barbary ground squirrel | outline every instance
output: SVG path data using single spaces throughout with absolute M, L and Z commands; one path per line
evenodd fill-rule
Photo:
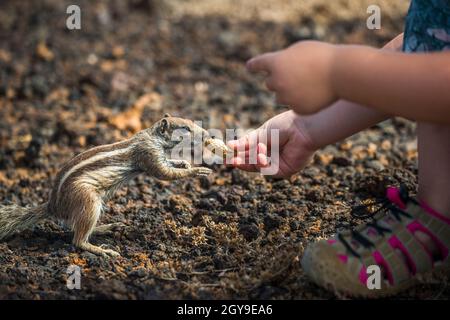
M 204 167 L 192 167 L 188 161 L 176 159 L 169 159 L 166 154 L 180 142 L 174 141 L 172 135 L 175 130 L 183 130 L 192 140 L 196 144 L 202 142 L 205 146 L 211 144 L 226 153 L 226 146 L 221 142 L 208 136 L 208 132 L 190 120 L 174 117 L 167 114 L 163 118 L 147 129 L 140 131 L 129 139 L 120 142 L 95 147 L 79 154 L 67 162 L 57 174 L 48 202 L 33 208 L 22 207 L 15 205 L 0 205 L 0 239 L 22 230 L 33 226 L 38 222 L 45 219 L 52 218 L 65 222 L 73 231 L 73 244 L 80 249 L 101 255 L 118 256 L 118 252 L 91 244 L 88 239 L 93 232 L 107 230 L 116 224 L 112 224 L 95 227 L 102 212 L 104 202 L 112 196 L 117 189 L 142 172 L 161 180 L 171 180 L 197 176 L 206 176 L 211 173 L 211 169 Z

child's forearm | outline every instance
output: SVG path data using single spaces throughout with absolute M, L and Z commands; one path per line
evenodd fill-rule
M 383 113 L 402 116 L 420 121 L 427 121 L 443 123 L 450 123 L 450 52 L 444 52 L 425 54 L 409 54 L 377 50 L 360 46 L 344 46 L 338 50 L 335 66 L 332 71 L 331 77 L 332 85 L 340 98 L 366 105 Z
M 360 131 L 389 118 L 389 116 L 377 110 L 369 108 L 353 103 L 342 100 L 335 103 L 331 106 L 315 114 L 307 116 L 297 116 L 300 129 L 307 133 L 310 141 L 314 149 L 318 149 L 346 138 Z
M 309 139 L 314 148 L 317 149 L 344 139 L 360 131 L 389 118 L 389 115 L 372 108 L 367 107 L 344 100 L 340 100 L 318 113 L 308 116 L 298 117 L 298 121 L 301 122 L 301 126 L 309 133 Z M 400 51 L 403 45 L 403 34 L 400 34 L 384 46 L 381 50 L 392 51 Z
M 301 117 L 304 128 L 310 133 L 310 138 L 311 142 L 317 149 L 344 139 L 360 131 L 387 119 L 388 115 L 375 109 L 362 106 L 358 104 L 343 100 L 340 100 L 317 114 Z M 400 34 L 384 46 L 383 50 L 400 51 L 403 44 L 403 34 Z

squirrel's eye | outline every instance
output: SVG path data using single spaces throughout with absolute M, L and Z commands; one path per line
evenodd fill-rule
M 189 132 L 191 132 L 191 129 L 190 128 L 186 126 L 186 127 L 183 128 Z

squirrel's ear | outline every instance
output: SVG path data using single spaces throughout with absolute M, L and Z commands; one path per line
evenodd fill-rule
M 172 116 L 168 113 L 165 113 L 163 117 L 165 118 L 170 117 Z
M 160 126 L 160 131 L 161 133 L 165 133 L 168 129 L 169 125 L 169 123 L 167 119 L 163 118 L 161 121 Z

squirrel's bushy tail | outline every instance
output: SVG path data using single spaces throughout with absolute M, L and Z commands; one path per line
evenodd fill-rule
M 16 232 L 24 230 L 33 226 L 38 222 L 46 218 L 47 216 L 47 206 L 48 205 L 44 204 L 39 206 L 31 208 L 27 207 L 23 207 L 15 205 L 0 205 L 0 240 Z

